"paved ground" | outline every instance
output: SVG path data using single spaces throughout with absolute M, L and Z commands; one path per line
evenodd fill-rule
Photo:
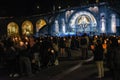
M 14 80 L 12 79 L 17 80 L 97 80 L 96 75 L 97 77 L 97 71 L 96 66 L 93 61 L 89 61 L 92 60 L 92 56 L 89 60 L 86 60 L 84 61 L 80 59 L 80 51 L 78 50 L 73 50 L 72 53 L 73 58 L 69 59 L 65 57 L 66 58 L 60 58 L 59 65 L 57 66 L 53 66 L 45 69 L 39 70 L 41 71 L 33 76 L 27 77 L 23 76 L 25 77 L 13 78 L 9 78 L 3 71 L 3 74 L 1 73 L 2 71 L 1 69 L 0 74 L 0 80 Z M 105 77 L 101 80 L 112 80 L 108 69 L 106 67 L 105 69 Z

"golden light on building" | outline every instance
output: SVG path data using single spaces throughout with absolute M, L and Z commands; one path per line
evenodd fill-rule
M 18 23 L 12 22 L 10 22 L 7 26 L 7 35 L 10 36 L 14 36 L 19 35 L 19 28 L 17 24 Z
M 33 34 L 33 25 L 31 21 L 26 20 L 26 21 L 23 22 L 22 27 L 22 34 L 25 35 L 29 35 Z
M 43 19 L 41 19 L 37 21 L 36 24 L 36 30 L 37 32 L 43 27 L 47 24 L 45 20 Z

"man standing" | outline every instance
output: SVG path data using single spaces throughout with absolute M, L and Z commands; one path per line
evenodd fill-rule
M 108 54 L 107 55 L 108 59 L 108 63 L 106 63 L 110 66 L 109 67 L 111 74 L 112 72 L 113 80 L 120 80 L 120 45 L 118 45 L 118 39 L 117 41 L 116 37 L 113 37 L 109 40 L 111 41 L 110 48 L 108 48 Z
M 103 52 L 104 50 L 102 46 L 102 44 L 101 40 L 98 39 L 95 45 L 95 48 L 93 52 L 94 52 L 94 60 L 96 64 L 98 71 L 98 79 L 101 80 L 102 77 L 104 77 L 104 65 L 103 67 L 104 63 L 103 61 L 104 59 Z
M 71 56 L 71 38 L 69 36 L 66 41 L 66 47 L 67 57 L 70 58 Z
M 88 50 L 89 42 L 89 38 L 86 33 L 84 33 L 80 40 L 80 44 L 82 55 L 82 59 L 87 59 L 88 57 Z

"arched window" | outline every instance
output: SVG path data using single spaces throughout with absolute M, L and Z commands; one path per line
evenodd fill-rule
M 23 22 L 22 27 L 22 35 L 32 35 L 33 33 L 33 25 L 31 21 L 26 20 L 26 21 Z
M 36 32 L 38 32 L 42 27 L 46 25 L 46 21 L 43 19 L 39 19 L 36 23 Z
M 14 22 L 10 22 L 7 26 L 7 35 L 10 36 L 14 36 L 19 35 L 19 30 L 18 25 Z

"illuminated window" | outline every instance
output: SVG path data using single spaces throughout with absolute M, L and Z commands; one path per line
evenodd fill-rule
M 23 22 L 22 27 L 22 34 L 25 35 L 29 35 L 33 34 L 33 26 L 32 22 L 31 22 L 27 20 Z
M 106 22 L 105 17 L 105 13 L 101 13 L 101 22 L 100 20 L 101 24 L 100 23 L 101 27 L 101 33 L 105 33 L 106 31 Z
M 7 32 L 8 36 L 12 36 L 19 35 L 19 30 L 18 25 L 14 22 L 10 22 L 7 27 Z
M 66 20 L 62 19 L 62 33 L 65 33 L 66 32 L 66 28 L 65 21 Z
M 116 17 L 113 13 L 111 16 L 111 29 L 112 33 L 116 33 Z
M 37 32 L 43 27 L 47 24 L 45 20 L 43 19 L 41 19 L 37 21 L 36 24 L 36 30 Z
M 58 20 L 55 20 L 55 33 L 58 34 L 59 32 L 59 27 Z

